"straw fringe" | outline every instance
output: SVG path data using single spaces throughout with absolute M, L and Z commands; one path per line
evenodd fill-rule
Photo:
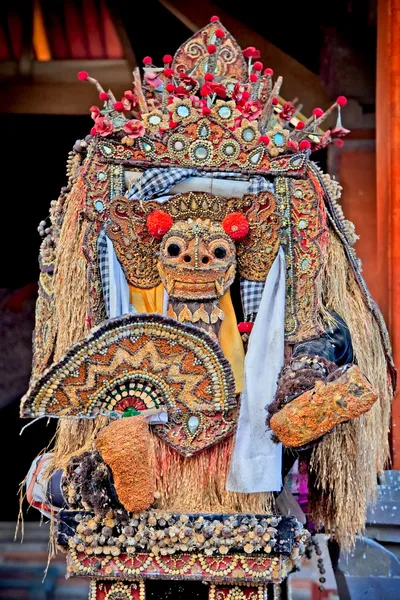
M 79 217 L 85 201 L 85 191 L 83 181 L 79 179 L 71 191 L 67 201 L 67 205 L 59 240 L 55 271 L 54 293 L 58 330 L 54 358 L 54 362 L 60 359 L 73 344 L 84 337 L 88 331 L 86 322 L 88 294 L 87 263 L 82 251 L 83 236 L 85 231 L 85 222 Z
M 234 436 L 229 437 L 223 441 L 189 458 L 185 458 L 152 433 L 156 480 L 156 489 L 160 495 L 158 502 L 160 509 L 193 512 L 255 513 L 272 513 L 274 506 L 274 498 L 272 493 L 243 494 L 226 491 L 226 483 L 234 442 Z
M 311 501 L 311 517 L 315 523 L 324 525 L 327 530 L 334 530 L 335 536 L 344 547 L 351 547 L 356 534 L 364 531 L 367 506 L 374 501 L 376 493 L 377 473 L 383 470 L 389 458 L 389 446 L 388 439 L 392 390 L 389 380 L 386 360 L 378 326 L 365 303 L 360 289 L 345 253 L 342 243 L 331 231 L 320 291 L 319 306 L 336 312 L 345 319 L 351 334 L 355 358 L 360 368 L 378 393 L 379 399 L 369 412 L 357 419 L 338 426 L 314 448 L 310 463 L 310 475 L 315 494 Z

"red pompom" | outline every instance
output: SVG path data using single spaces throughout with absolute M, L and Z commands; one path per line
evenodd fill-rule
M 224 38 L 225 36 L 225 32 L 221 29 L 216 29 L 215 32 L 216 37 L 219 38 Z
M 166 86 L 166 90 L 170 93 L 174 92 L 175 91 L 175 87 L 174 84 L 170 83 L 169 82 Z
M 100 92 L 99 97 L 100 100 L 105 102 L 106 101 L 109 99 L 108 96 L 109 95 L 105 92 Z
M 124 106 L 122 102 L 118 102 L 114 103 L 114 109 L 119 112 L 123 112 L 124 110 Z
M 157 239 L 160 239 L 169 231 L 173 224 L 173 220 L 171 216 L 166 212 L 162 210 L 155 210 L 148 215 L 146 222 L 147 228 L 150 234 Z
M 254 83 L 258 81 L 258 76 L 255 74 L 250 74 L 249 79 L 251 83 Z
M 209 82 L 214 80 L 214 75 L 210 73 L 206 73 L 204 77 L 205 81 L 208 81 Z
M 250 98 L 250 91 L 249 93 L 246 89 L 242 94 L 242 99 L 246 101 L 247 100 Z
M 238 329 L 241 334 L 246 333 L 251 333 L 254 324 L 250 322 L 242 322 L 238 323 Z
M 266 68 L 264 71 L 264 75 L 266 75 L 273 76 L 274 74 L 274 73 L 273 69 L 270 68 Z
M 152 64 L 152 58 L 149 56 L 147 56 L 143 58 L 143 64 L 147 65 Z
M 256 59 L 260 57 L 260 51 L 255 48 L 255 47 L 250 46 L 243 50 L 243 56 L 246 58 L 254 58 Z
M 88 76 L 88 75 L 87 71 L 81 71 L 79 72 L 78 72 L 77 76 L 80 81 L 84 81 L 87 80 Z
M 321 117 L 324 113 L 324 111 L 320 108 L 315 108 L 312 112 L 313 115 L 317 118 Z
M 207 52 L 210 54 L 215 54 L 216 50 L 216 46 L 213 44 L 211 44 L 207 46 Z
M 336 101 L 337 103 L 340 107 L 344 107 L 347 103 L 347 98 L 344 96 L 339 96 Z
M 163 56 L 163 62 L 166 64 L 170 64 L 172 62 L 173 58 L 171 55 L 167 54 Z
M 168 68 L 163 70 L 163 75 L 168 78 L 170 78 L 172 77 L 174 73 L 173 69 Z
M 262 62 L 258 61 L 256 61 L 253 66 L 256 71 L 261 71 L 263 69 L 263 65 Z
M 219 17 L 215 15 L 211 17 L 210 22 L 212 23 L 218 21 L 219 21 Z
M 336 142 L 336 146 L 340 148 L 344 146 L 344 140 L 340 139 L 337 139 Z
M 276 97 L 275 96 L 272 100 L 272 104 L 275 106 L 277 106 L 279 103 L 279 99 Z
M 303 121 L 299 121 L 296 126 L 296 130 L 302 130 L 304 129 L 305 125 Z
M 249 228 L 249 224 L 244 214 L 240 212 L 236 212 L 229 214 L 224 218 L 222 222 L 222 226 L 225 232 L 234 240 L 239 240 L 244 238 L 248 234 Z
M 302 150 L 309 149 L 311 148 L 311 144 L 310 141 L 306 140 L 302 140 L 299 145 L 299 148 Z
M 259 142 L 261 143 L 265 143 L 263 144 L 268 145 L 270 141 L 269 137 L 265 135 L 263 135 L 259 137 Z
M 206 97 L 207 96 L 211 93 L 211 89 L 209 85 L 205 84 L 205 86 L 204 84 L 200 90 L 200 94 L 202 97 Z
M 95 136 L 97 132 L 96 131 L 96 127 L 92 127 L 90 131 L 90 135 L 93 136 Z
M 202 108 L 202 114 L 205 115 L 209 115 L 211 112 L 211 110 L 206 106 Z

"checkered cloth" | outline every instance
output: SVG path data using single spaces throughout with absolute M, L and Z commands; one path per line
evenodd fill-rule
M 178 183 L 193 176 L 226 179 L 242 180 L 246 178 L 242 173 L 222 172 L 212 173 L 198 170 L 194 168 L 152 168 L 145 171 L 142 176 L 132 187 L 127 194 L 128 199 L 150 200 L 162 196 Z M 97 243 L 98 261 L 102 285 L 104 301 L 107 315 L 110 315 L 110 279 L 106 231 L 103 228 L 99 235 Z M 261 299 L 264 283 L 254 282 L 241 279 L 241 296 L 246 320 L 254 320 L 254 314 L 258 309 Z M 256 194 L 265 191 L 273 191 L 273 184 L 262 176 L 248 178 L 249 184 L 248 193 Z
M 242 278 L 241 277 L 240 284 L 241 298 L 243 307 L 244 319 L 246 321 L 254 322 L 257 313 L 259 308 L 265 284 L 265 282 L 252 281 Z
M 102 286 L 103 294 L 103 298 L 105 306 L 107 317 L 110 313 L 110 278 L 108 257 L 107 240 L 105 229 L 103 228 L 100 232 L 97 242 L 97 247 L 98 263 L 100 274 Z
M 141 178 L 134 184 L 127 194 L 128 199 L 139 198 L 143 200 L 153 199 L 154 197 L 161 196 L 182 181 L 191 177 L 206 177 L 220 179 L 227 179 L 242 180 L 246 178 L 242 173 L 222 172 L 211 172 L 199 171 L 194 168 L 152 168 L 145 171 Z M 250 183 L 248 193 L 256 194 L 262 191 L 273 191 L 273 184 L 261 176 L 248 178 Z

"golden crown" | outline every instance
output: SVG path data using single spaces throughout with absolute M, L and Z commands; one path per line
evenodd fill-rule
M 111 92 L 105 92 L 98 82 L 82 70 L 77 76 L 95 85 L 104 104 L 102 109 L 94 105 L 90 111 L 95 123 L 90 134 L 101 139 L 100 150 L 106 159 L 112 159 L 141 167 L 193 166 L 207 170 L 261 172 L 277 175 L 283 172 L 299 173 L 304 169 L 310 152 L 323 147 L 349 133 L 341 124 L 341 109 L 348 101 L 341 95 L 328 110 L 314 109 L 312 116 L 306 121 L 300 114 L 300 106 L 279 98 L 282 76 L 273 81 L 273 69 L 265 68 L 259 60 L 260 54 L 256 48 L 249 47 L 242 51 L 235 40 L 215 16 L 211 22 L 182 45 L 174 56 L 164 55 L 162 68 L 156 67 L 150 57 L 144 57 L 143 80 L 137 68 L 134 73 L 133 89 L 126 91 L 119 102 Z M 319 126 L 335 109 L 338 113 L 338 119 L 335 127 L 324 132 Z

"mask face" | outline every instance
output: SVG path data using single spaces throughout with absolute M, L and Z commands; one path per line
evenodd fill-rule
M 163 238 L 160 249 L 158 269 L 162 281 L 169 295 L 182 300 L 191 300 L 214 299 L 221 297 L 229 288 L 234 280 L 236 269 L 236 250 L 234 242 L 224 231 L 220 224 L 212 223 L 209 219 L 203 220 L 199 219 L 195 220 L 190 219 L 186 221 L 177 221 Z

